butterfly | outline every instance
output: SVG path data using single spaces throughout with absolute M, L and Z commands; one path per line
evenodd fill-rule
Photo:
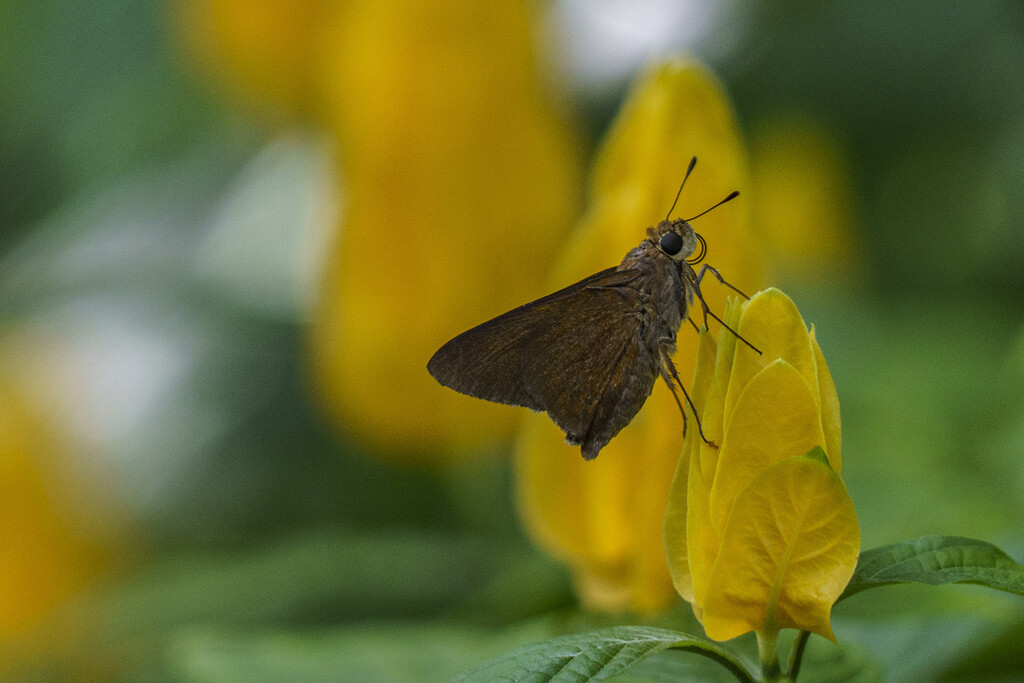
M 669 386 L 686 423 L 686 413 L 675 389 L 681 389 L 690 408 L 696 412 L 671 359 L 676 349 L 676 336 L 696 297 L 706 320 L 709 315 L 757 351 L 709 310 L 699 287 L 706 272 L 745 297 L 707 263 L 696 273 L 693 267 L 702 261 L 708 248 L 703 237 L 694 231 L 689 222 L 738 196 L 735 191 L 709 209 L 689 219 L 670 219 L 676 201 L 665 220 L 648 229 L 644 241 L 627 253 L 619 265 L 601 271 L 560 290 L 516 308 L 463 332 L 443 345 L 428 362 L 427 370 L 439 383 L 461 393 L 494 402 L 543 411 L 565 432 L 568 444 L 581 447 L 582 456 L 589 461 L 634 418 L 650 395 L 659 375 Z M 675 201 L 698 160 L 692 158 Z M 701 438 L 708 442 L 696 417 Z

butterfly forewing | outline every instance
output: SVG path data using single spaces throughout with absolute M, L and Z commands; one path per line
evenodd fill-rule
M 513 310 L 465 332 L 445 344 L 428 363 L 428 370 L 439 382 L 462 393 L 493 401 L 545 411 L 566 434 L 570 443 L 583 445 L 584 457 L 592 457 L 633 417 L 649 394 L 656 372 L 641 341 L 641 304 L 635 284 L 637 273 L 609 268 L 564 289 Z M 643 378 L 639 392 L 632 389 L 638 372 Z M 577 334 L 565 335 L 564 329 L 576 330 Z
M 430 359 L 427 366 L 428 372 L 441 384 L 462 393 L 487 400 L 539 410 L 545 410 L 536 397 L 528 393 L 521 373 L 524 366 L 534 361 L 525 357 L 526 342 L 533 338 L 539 327 L 548 325 L 547 319 L 543 314 L 571 310 L 566 301 L 574 298 L 587 284 L 607 279 L 617 269 L 609 268 L 556 292 L 518 307 L 466 331 L 447 342 Z
M 528 319 L 527 304 L 458 335 L 439 349 L 428 362 L 427 369 L 438 382 L 461 393 L 491 401 L 538 410 L 544 409 L 536 397 L 528 392 L 520 369 L 524 361 L 524 343 L 533 330 L 524 324 Z

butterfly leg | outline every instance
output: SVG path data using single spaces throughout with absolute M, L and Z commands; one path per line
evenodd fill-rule
M 701 439 L 712 448 L 718 448 L 717 444 L 711 441 L 704 435 L 700 419 L 695 406 L 679 378 L 677 371 L 668 353 L 663 349 L 661 353 L 662 367 L 661 375 L 671 391 L 683 417 L 684 424 L 683 431 L 685 438 L 687 423 L 687 417 L 686 412 L 678 397 L 676 390 L 676 384 L 684 395 L 687 404 L 693 413 Z
M 724 279 L 718 270 L 706 263 L 701 266 L 698 272 L 696 278 L 698 289 L 706 272 L 711 272 L 720 283 L 730 288 L 744 298 L 749 300 L 750 297 L 733 285 Z
M 704 324 L 707 328 L 707 319 L 709 316 L 730 332 L 738 339 L 760 355 L 762 352 L 712 312 L 703 297 L 700 284 L 705 273 L 710 271 L 723 284 L 731 288 L 745 298 L 750 299 L 746 295 L 735 287 L 724 280 L 718 271 L 705 263 L 697 273 L 695 281 L 694 292 L 701 305 L 704 318 Z

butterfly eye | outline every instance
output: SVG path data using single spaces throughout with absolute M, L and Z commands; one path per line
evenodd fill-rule
M 674 256 L 679 253 L 683 246 L 683 240 L 681 236 L 675 232 L 667 232 L 661 236 L 659 244 L 661 250 L 670 256 Z

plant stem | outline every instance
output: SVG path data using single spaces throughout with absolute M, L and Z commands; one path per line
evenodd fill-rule
M 788 675 L 784 675 L 780 668 L 777 649 L 778 630 L 756 632 L 762 676 L 762 680 L 766 683 L 778 683 L 791 682 L 792 680 Z
M 741 683 L 756 683 L 757 680 L 753 673 L 748 671 L 745 665 L 730 653 L 714 643 L 689 642 L 684 644 L 673 645 L 671 650 L 691 652 L 707 657 L 726 668 Z
M 788 664 L 788 675 L 795 681 L 798 675 L 802 661 L 803 655 L 811 632 L 805 631 L 800 631 L 792 646 Z

